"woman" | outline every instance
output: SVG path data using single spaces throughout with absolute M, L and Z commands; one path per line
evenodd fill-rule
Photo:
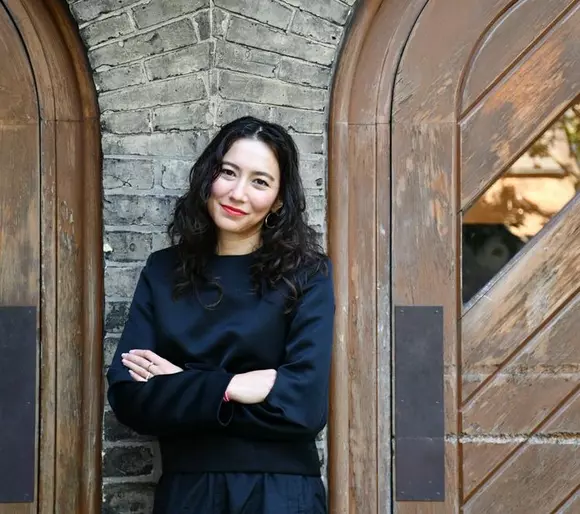
M 289 134 L 279 126 L 246 116 L 223 127 L 192 168 L 188 193 L 178 200 L 169 232 L 175 246 L 152 254 L 142 271 L 119 345 L 108 373 L 110 405 L 120 421 L 140 433 L 159 437 L 164 472 L 156 491 L 154 514 L 319 514 L 327 511 L 315 438 L 326 423 L 334 309 L 330 263 L 317 245 L 315 232 L 305 223 L 305 198 L 299 173 L 297 148 Z

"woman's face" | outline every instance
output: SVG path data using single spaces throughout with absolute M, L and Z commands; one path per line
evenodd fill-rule
M 280 188 L 280 171 L 278 162 L 270 147 L 261 141 L 250 139 L 240 139 L 234 143 L 224 157 L 220 174 L 213 183 L 208 204 L 208 211 L 217 228 L 219 237 L 229 237 L 234 236 L 259 239 L 260 230 L 267 215 L 280 207 L 278 200 Z

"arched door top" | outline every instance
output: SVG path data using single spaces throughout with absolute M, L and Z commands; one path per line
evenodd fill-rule
M 495 479 L 497 469 L 512 477 L 514 461 L 525 467 L 525 459 L 517 461 L 508 446 L 489 449 L 485 463 L 462 432 L 484 422 L 493 424 L 500 411 L 491 408 L 500 372 L 491 371 L 469 392 L 462 375 L 493 363 L 503 370 L 503 359 L 525 359 L 521 349 L 539 345 L 545 334 L 535 337 L 552 320 L 566 327 L 565 314 L 576 306 L 572 263 L 577 262 L 578 244 L 557 245 L 558 235 L 577 233 L 579 201 L 577 197 L 539 237 L 543 244 L 530 245 L 519 259 L 464 311 L 461 299 L 461 215 L 485 190 L 576 98 L 580 89 L 578 32 L 580 8 L 576 0 L 493 0 L 489 2 L 452 0 L 362 0 L 359 5 L 339 62 L 332 93 L 329 146 L 329 249 L 334 262 L 337 303 L 329 466 L 331 510 L 338 512 L 428 512 L 478 512 L 488 507 L 490 496 L 480 493 L 493 483 L 495 497 L 512 506 Z M 445 470 L 448 486 L 446 503 L 398 503 L 393 499 L 392 456 L 391 378 L 397 366 L 391 347 L 394 307 L 428 305 L 444 307 L 443 333 L 445 412 Z M 547 510 L 572 502 L 577 488 L 567 470 L 556 494 L 544 498 Z M 559 416 L 576 399 L 576 392 L 558 381 L 565 395 L 546 401 Z M 558 454 L 556 446 L 541 450 L 549 461 Z M 522 424 L 524 437 L 532 422 L 509 419 Z M 525 456 L 533 455 L 514 441 L 516 450 Z M 481 415 L 484 403 L 491 410 Z M 522 505 L 532 500 L 521 497 Z
M 36 88 L 40 121 L 36 140 L 39 144 L 39 220 L 35 218 L 40 234 L 40 334 L 38 378 L 38 454 L 37 513 L 44 514 L 62 513 L 95 514 L 101 511 L 101 479 L 102 355 L 102 304 L 103 292 L 100 131 L 96 95 L 83 44 L 65 2 L 58 0 L 1 0 L 2 6 L 10 15 L 25 47 Z M 9 512 L 29 512 L 22 503 L 21 509 Z
M 26 45 L 37 83 L 41 113 L 41 119 L 49 121 L 55 120 L 64 121 L 98 119 L 98 106 L 92 78 L 84 46 L 78 34 L 78 29 L 67 8 L 60 0 L 51 0 L 43 2 L 35 2 L 23 0 L 3 0 L 14 20 Z

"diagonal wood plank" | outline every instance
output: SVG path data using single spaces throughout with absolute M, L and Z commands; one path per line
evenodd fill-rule
M 527 423 L 541 412 L 539 405 L 543 402 L 549 407 L 551 393 L 555 395 L 555 390 L 548 394 L 552 387 L 568 389 L 566 383 L 580 371 L 580 345 L 570 343 L 580 331 L 580 295 L 576 295 L 557 315 L 519 350 L 501 370 L 496 373 L 491 366 L 479 372 L 480 379 L 487 379 L 484 387 L 479 387 L 476 394 L 471 394 L 463 409 L 464 430 L 490 431 L 493 433 L 526 432 Z M 509 397 L 515 408 L 505 411 L 505 403 Z M 476 421 L 473 416 L 480 417 L 487 412 L 485 421 Z M 531 392 L 538 387 L 535 395 Z M 468 380 L 473 380 L 469 375 Z
M 480 45 L 476 49 L 466 74 L 465 86 L 461 96 L 461 119 L 465 117 L 470 110 L 477 105 L 479 100 L 486 94 L 506 75 L 512 70 L 519 60 L 525 58 L 527 54 L 560 20 L 580 0 L 523 0 L 515 3 L 508 9 L 489 27 L 487 32 L 481 39 Z M 506 46 L 506 40 L 510 40 L 510 44 Z
M 462 513 L 467 514 L 498 513 L 522 514 L 551 512 L 580 480 L 580 447 L 554 444 L 532 444 L 526 446 L 495 479 L 489 482 L 482 494 L 477 495 L 465 504 Z
M 528 440 L 524 440 L 514 449 L 485 476 L 480 483 L 473 487 L 470 493 L 464 497 L 465 513 L 477 514 L 481 512 L 490 512 L 487 502 L 502 501 L 507 497 L 507 501 L 514 500 L 519 501 L 529 498 L 524 494 L 513 494 L 502 491 L 506 486 L 513 489 L 515 484 L 519 483 L 528 484 L 520 478 L 535 473 L 536 477 L 542 473 L 546 466 L 537 467 L 538 461 L 532 458 L 531 464 L 526 461 L 534 445 L 530 444 Z M 572 391 L 533 429 L 529 435 L 533 435 L 549 429 L 561 416 L 571 404 L 575 403 L 580 395 L 580 385 L 576 385 Z M 506 510 L 500 509 L 493 512 L 505 512 L 516 513 L 513 506 Z M 546 443 L 546 446 L 556 448 L 570 446 Z M 551 501 L 555 504 L 562 498 L 563 492 L 560 496 L 556 495 Z M 518 470 L 514 477 L 509 477 L 510 470 L 516 468 Z M 576 457 L 580 460 L 580 447 L 576 446 Z M 562 470 L 568 463 L 570 459 L 562 462 Z M 529 513 L 530 509 L 516 512 Z M 553 455 L 547 454 L 546 460 L 550 459 Z M 573 467 L 580 472 L 580 466 Z M 541 505 L 547 505 L 544 500 Z M 557 461 L 553 466 L 557 467 Z
M 576 6 L 520 64 L 517 68 L 492 90 L 460 124 L 462 181 L 461 188 L 461 209 L 464 210 L 525 150 L 578 95 L 580 88 L 580 68 L 577 64 L 580 59 L 580 39 L 577 31 L 580 24 L 580 6 Z M 488 140 L 488 144 L 480 143 Z
M 462 373 L 476 373 L 489 366 L 499 372 L 511 358 L 524 349 L 530 337 L 536 333 L 556 315 L 576 293 L 579 287 L 577 279 L 580 273 L 580 196 L 576 196 L 565 209 L 550 222 L 491 287 L 463 316 L 462 323 Z M 483 386 L 479 386 L 471 395 L 475 393 Z
M 462 411 L 464 434 L 486 435 L 495 438 L 491 444 L 464 444 L 464 491 L 468 496 L 474 487 L 515 448 L 509 438 L 516 434 L 526 435 L 533 427 L 538 425 L 561 399 L 578 383 L 578 374 L 568 370 L 578 370 L 580 366 L 580 345 L 569 344 L 580 331 L 580 296 L 578 295 L 553 319 L 500 374 L 496 375 L 489 383 Z M 547 429 L 541 430 L 543 434 L 573 433 L 579 430 L 580 403 L 577 398 L 556 416 Z

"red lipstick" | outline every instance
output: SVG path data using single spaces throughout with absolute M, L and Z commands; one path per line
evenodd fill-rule
M 243 216 L 247 214 L 247 213 L 241 210 L 228 205 L 219 204 L 221 205 L 221 206 L 226 212 L 227 213 L 232 216 Z

